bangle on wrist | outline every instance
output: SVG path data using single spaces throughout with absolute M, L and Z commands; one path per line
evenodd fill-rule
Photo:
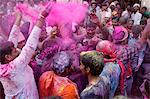
M 44 22 L 44 19 L 39 18 L 38 21 L 43 22 Z
M 45 19 L 46 18 L 42 15 L 41 14 L 39 18 L 41 18 Z

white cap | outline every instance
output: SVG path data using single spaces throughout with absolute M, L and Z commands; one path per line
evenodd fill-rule
M 136 3 L 132 6 L 135 7 L 137 7 L 135 6 L 140 7 L 140 4 Z
M 112 5 L 115 6 L 117 5 L 113 2 L 109 5 L 112 6 Z

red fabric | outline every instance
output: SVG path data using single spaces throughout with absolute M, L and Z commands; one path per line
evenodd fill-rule
M 120 87 L 119 85 L 121 93 L 122 95 L 124 92 L 124 86 L 125 74 L 125 68 L 124 64 L 120 61 L 118 63 L 120 67 L 121 71 L 120 78 Z
M 127 78 L 132 76 L 132 73 L 131 62 L 129 62 L 128 65 L 126 76 Z

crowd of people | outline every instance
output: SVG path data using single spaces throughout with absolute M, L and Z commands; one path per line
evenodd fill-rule
M 150 99 L 150 18 L 150 13 L 146 7 L 143 7 L 137 3 L 133 4 L 127 3 L 123 7 L 120 0 L 102 0 L 101 2 L 93 0 L 92 1 L 72 0 L 68 1 L 62 0 L 55 1 L 51 0 L 6 0 L 5 2 L 1 1 L 0 10 L 0 99 L 81 99 L 114 99 Z M 62 11 L 69 11 L 67 10 L 61 10 L 64 6 L 59 9 L 55 6 L 59 3 L 63 3 L 65 5 L 70 4 L 76 4 L 76 7 L 80 7 L 82 9 L 75 9 L 79 12 L 74 12 L 72 16 L 62 14 L 67 13 Z M 50 25 L 48 20 L 52 14 L 56 14 L 58 17 L 52 17 L 56 24 Z M 72 17 L 79 19 L 75 16 L 79 16 L 81 20 L 76 22 L 68 21 L 73 19 Z M 24 6 L 25 3 L 28 7 L 24 12 L 19 5 Z M 37 17 L 36 21 L 32 19 L 38 13 L 34 13 L 35 9 L 39 14 Z M 59 10 L 63 13 L 58 15 L 53 11 L 56 11 Z M 59 17 L 69 19 L 61 21 Z M 78 15 L 81 10 L 83 10 L 82 16 Z M 85 8 L 88 9 L 84 15 Z M 27 13 L 28 10 L 31 13 Z

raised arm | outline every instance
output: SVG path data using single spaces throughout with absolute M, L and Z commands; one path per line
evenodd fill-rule
M 43 11 L 40 16 L 41 17 L 37 20 L 36 24 L 33 29 L 27 41 L 25 46 L 23 48 L 20 54 L 14 61 L 14 63 L 18 66 L 23 63 L 25 67 L 26 66 L 27 66 L 31 59 L 33 54 L 37 47 L 39 41 L 39 37 L 42 30 L 43 29 L 41 29 L 44 23 L 45 19 L 48 15 L 47 11 Z
M 145 44 L 143 43 L 146 43 L 150 32 L 150 19 L 148 19 L 147 22 L 147 24 L 142 34 L 142 37 L 139 39 L 138 44 L 139 42 L 141 46 Z M 140 48 L 141 48 L 141 47 L 140 46 Z
M 16 19 L 14 24 L 11 30 L 8 40 L 9 41 L 13 42 L 14 46 L 17 47 L 18 43 L 19 34 L 20 32 L 20 28 L 19 27 L 21 22 L 22 16 L 20 12 L 19 11 L 15 13 L 16 15 Z

